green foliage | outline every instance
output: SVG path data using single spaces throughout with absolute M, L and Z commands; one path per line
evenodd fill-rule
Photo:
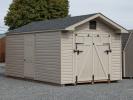
M 68 0 L 47 0 L 48 2 L 48 7 L 49 17 L 47 18 L 52 19 L 61 17 L 62 18 L 68 16 L 68 11 L 69 7 L 68 4 Z
M 9 30 L 11 30 L 22 26 L 34 21 L 48 20 L 49 19 L 62 18 L 68 16 L 69 4 L 68 0 L 14 0 L 14 1 L 10 6 L 9 10 L 5 18 L 5 23 L 8 27 L 9 25 Z

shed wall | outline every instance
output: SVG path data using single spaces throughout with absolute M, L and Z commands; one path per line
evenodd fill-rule
M 129 40 L 127 45 L 124 51 L 124 55 L 125 59 L 124 57 L 125 62 L 124 60 L 125 63 L 124 66 L 125 64 L 124 68 L 125 66 L 124 71 L 124 77 L 133 77 L 133 60 L 132 62 L 133 56 L 133 52 L 132 54 L 133 50 L 133 34 L 130 35 L 130 40 Z
M 33 79 L 36 80 L 48 82 L 56 83 L 60 84 L 61 82 L 61 63 L 60 58 L 61 60 L 61 55 L 60 50 L 61 48 L 60 35 L 61 37 L 60 32 L 49 32 L 45 33 L 33 33 L 31 34 L 35 34 L 35 58 L 33 62 L 34 62 L 34 74 Z M 7 36 L 6 45 L 6 75 L 10 76 L 26 78 L 26 76 L 24 76 L 24 35 L 27 35 L 25 34 L 21 35 L 11 35 Z
M 6 36 L 6 75 L 18 77 L 22 77 L 23 79 L 24 75 L 24 35 L 13 35 L 9 36 Z
M 49 32 L 45 33 L 37 33 L 35 36 L 35 80 L 38 80 L 43 81 L 56 83 L 60 84 L 61 82 L 61 63 L 60 58 L 61 60 L 61 55 L 60 51 L 61 51 L 60 32 Z
M 122 78 L 122 61 L 121 46 L 121 36 L 116 34 L 113 34 L 112 37 L 112 48 L 111 46 L 112 50 L 112 80 L 121 80 Z
M 122 78 L 122 73 L 121 56 L 121 36 L 116 34 L 112 28 L 111 28 L 107 25 L 97 19 L 95 20 L 99 23 L 97 23 L 97 29 L 95 30 L 90 30 L 89 27 L 89 23 L 86 23 L 76 28 L 76 31 L 73 33 L 77 34 L 79 33 L 79 34 L 83 33 L 81 34 L 96 33 L 106 33 L 111 34 L 111 47 L 112 51 L 111 60 L 111 80 L 121 80 Z M 75 65 L 73 52 L 75 44 L 74 39 L 74 35 L 72 35 L 72 33 L 64 33 L 62 34 L 61 43 L 61 82 L 62 84 L 69 83 L 74 83 L 75 81 L 75 74 L 76 76 L 75 69 Z
M 74 36 L 73 38 L 73 33 L 62 33 L 61 40 L 61 82 L 62 84 L 69 83 L 74 83 L 74 76 L 73 78 L 74 72 L 74 68 L 73 63 L 74 65 L 73 54 L 73 49 L 74 51 L 73 45 L 74 44 L 73 41 Z

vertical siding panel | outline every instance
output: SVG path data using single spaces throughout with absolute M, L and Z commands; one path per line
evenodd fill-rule
M 10 76 L 21 77 L 23 78 L 24 76 L 24 35 L 9 35 L 11 36 L 6 36 L 6 70 L 5 74 Z
M 35 36 L 35 80 L 43 81 L 48 82 L 56 83 L 60 84 L 61 83 L 60 81 L 61 73 L 60 56 L 60 32 L 49 32 L 47 33 L 37 33 Z

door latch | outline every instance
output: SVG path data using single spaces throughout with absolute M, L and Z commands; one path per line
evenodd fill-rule
M 104 51 L 108 54 L 112 52 L 112 50 L 110 49 L 108 50 Z
M 78 55 L 84 51 L 76 50 L 74 50 L 74 53 L 78 53 L 76 54 Z

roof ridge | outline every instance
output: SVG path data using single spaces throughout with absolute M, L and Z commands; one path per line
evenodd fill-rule
M 91 14 L 86 14 L 82 15 L 72 16 L 70 17 L 80 17 L 84 16 L 95 15 L 99 13 L 93 13 Z

